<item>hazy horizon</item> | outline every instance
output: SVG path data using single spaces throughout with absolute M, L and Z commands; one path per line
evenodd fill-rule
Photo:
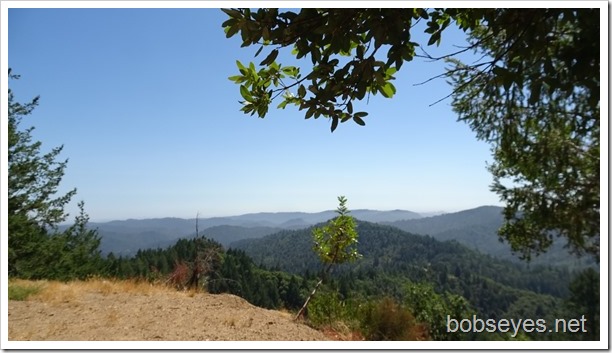
M 298 213 L 313 214 L 327 212 L 334 212 L 336 209 L 328 209 L 309 212 L 297 210 L 277 211 L 273 211 L 251 212 L 231 214 L 217 215 L 206 215 L 197 213 L 192 216 L 173 216 L 173 215 L 154 217 L 131 217 L 123 218 L 101 219 L 90 219 L 90 222 L 97 223 L 104 223 L 114 221 L 141 220 L 160 219 L 170 218 L 174 219 L 195 220 L 197 215 L 199 219 L 218 218 L 232 217 L 259 214 L 273 214 Z M 483 207 L 502 207 L 497 205 L 482 205 L 466 209 L 450 210 L 426 211 L 421 212 L 405 209 L 370 209 L 366 208 L 352 209 L 349 211 L 376 211 L 380 212 L 403 211 L 411 212 L 419 214 L 422 217 L 429 217 L 438 215 L 455 213 Z M 70 220 L 65 221 L 61 224 L 71 224 Z

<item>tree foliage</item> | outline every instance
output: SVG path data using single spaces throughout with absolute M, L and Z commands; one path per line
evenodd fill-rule
M 335 130 L 340 122 L 352 120 L 361 125 L 366 125 L 363 119 L 369 113 L 353 111 L 353 102 L 380 93 L 383 97 L 391 98 L 397 90 L 392 82 L 405 61 L 412 61 L 420 44 L 411 40 L 411 28 L 422 19 L 428 22 L 425 30 L 430 36 L 429 44 L 440 43 L 442 32 L 454 21 L 463 29 L 474 28 L 490 10 L 468 9 L 460 11 L 453 9 L 406 9 L 402 11 L 395 9 L 318 9 L 306 8 L 297 13 L 290 11 L 281 12 L 277 9 L 222 9 L 230 18 L 222 24 L 228 38 L 240 33 L 243 42 L 242 46 L 260 45 L 257 55 L 267 46 L 275 48 L 258 65 L 262 67 L 258 70 L 253 62 L 247 65 L 237 62 L 239 74 L 229 78 L 240 86 L 240 92 L 242 96 L 243 112 L 265 117 L 269 106 L 278 96 L 283 99 L 277 107 L 283 109 L 289 104 L 297 106 L 301 110 L 305 110 L 305 118 L 324 116 L 331 119 L 331 131 Z M 313 67 L 310 72 L 303 74 L 298 66 L 283 66 L 275 61 L 280 50 L 292 46 L 292 54 L 298 59 L 310 57 Z
M 467 335 L 460 331 L 454 333 L 447 330 L 447 316 L 454 318 L 470 318 L 475 312 L 470 306 L 469 302 L 463 297 L 455 294 L 448 293 L 440 294 L 436 292 L 430 283 L 412 283 L 410 282 L 405 285 L 405 301 L 407 305 L 416 315 L 416 319 L 428 325 L 429 333 L 434 340 L 465 340 Z
M 8 99 L 8 253 L 9 275 L 27 278 L 55 278 L 59 279 L 82 278 L 99 270 L 100 256 L 98 249 L 100 241 L 96 231 L 87 229 L 88 216 L 85 214 L 83 202 L 79 203 L 80 213 L 75 219 L 75 223 L 63 232 L 58 231 L 59 223 L 65 221 L 68 216 L 64 211 L 64 207 L 76 193 L 75 188 L 62 195 L 56 195 L 68 161 L 57 161 L 63 146 L 53 148 L 50 152 L 42 154 L 40 141 L 33 141 L 32 136 L 33 126 L 22 131 L 19 126 L 23 118 L 31 114 L 38 104 L 40 97 L 35 97 L 32 101 L 23 104 L 15 101 L 13 92 L 9 88 Z M 18 75 L 12 75 L 9 69 L 9 79 L 19 79 Z
M 457 60 L 450 60 L 449 75 L 455 91 L 452 105 L 461 120 L 467 122 L 479 138 L 491 143 L 494 161 L 489 167 L 494 179 L 492 188 L 506 204 L 504 212 L 505 223 L 499 235 L 511 244 L 512 248 L 527 259 L 549 248 L 555 235 L 566 237 L 569 249 L 578 254 L 587 253 L 599 258 L 600 167 L 599 46 L 594 38 L 599 36 L 599 10 L 544 9 L 523 11 L 520 16 L 509 12 L 501 12 L 492 25 L 471 32 L 471 43 L 478 43 L 477 55 L 490 59 L 479 65 L 465 64 Z
M 349 215 L 350 212 L 346 206 L 347 199 L 343 196 L 338 196 L 339 206 L 337 210 L 338 215 L 335 219 L 330 220 L 328 224 L 320 228 L 313 228 L 314 250 L 324 264 L 328 264 L 329 266 L 357 260 L 360 256 L 357 250 L 358 236 L 356 229 L 356 223 L 353 217 Z
M 599 273 L 592 268 L 588 268 L 576 276 L 570 284 L 570 296 L 567 304 L 572 312 L 577 316 L 585 315 L 586 321 L 586 332 L 582 332 L 583 339 L 588 340 L 599 340 L 600 336 L 600 278 Z
M 589 254 L 599 259 L 599 88 L 599 24 L 600 10 L 587 8 L 537 9 L 441 9 L 310 9 L 297 12 L 274 9 L 223 9 L 229 18 L 223 23 L 227 38 L 240 34 L 243 46 L 259 46 L 256 56 L 265 48 L 272 49 L 259 65 L 238 63 L 239 74 L 229 78 L 239 84 L 244 106 L 241 111 L 264 118 L 270 104 L 280 97 L 279 109 L 292 104 L 304 111 L 305 118 L 324 116 L 331 119 L 331 131 L 335 130 L 340 122 L 352 120 L 363 126 L 367 112 L 353 110 L 353 102 L 378 94 L 391 99 L 397 90 L 392 82 L 404 63 L 420 55 L 433 60 L 451 60 L 447 72 L 431 78 L 449 78 L 453 86 L 452 103 L 461 120 L 467 122 L 480 139 L 491 142 L 495 161 L 489 168 L 494 178 L 492 188 L 506 204 L 505 221 L 499 235 L 511 244 L 512 249 L 527 259 L 548 249 L 556 235 L 566 238 L 568 247 L 577 254 Z M 429 45 L 440 45 L 444 31 L 452 25 L 467 33 L 471 41 L 466 47 L 440 57 L 432 57 L 423 49 Z M 296 59 L 310 58 L 312 70 L 303 74 L 300 67 L 284 66 L 276 61 L 280 51 L 289 49 Z M 459 53 L 474 51 L 483 57 L 476 63 L 465 64 L 453 59 Z M 411 39 L 419 27 L 429 36 L 427 43 L 417 43 Z M 415 26 L 420 21 L 426 22 L 424 27 Z M 417 54 L 418 47 L 425 55 Z

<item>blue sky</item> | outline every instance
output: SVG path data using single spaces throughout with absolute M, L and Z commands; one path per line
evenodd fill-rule
M 64 144 L 62 157 L 70 159 L 61 191 L 76 187 L 78 192 L 68 209 L 74 216 L 77 200 L 84 200 L 92 221 L 134 218 L 173 217 L 191 218 L 230 215 L 263 211 L 320 211 L 337 207 L 337 195 L 347 195 L 349 208 L 404 209 L 417 212 L 454 211 L 485 205 L 500 205 L 498 196 L 488 190 L 492 180 L 485 163 L 491 160 L 490 148 L 463 123 L 457 122 L 448 99 L 430 108 L 430 104 L 450 93 L 450 87 L 441 79 L 419 87 L 413 85 L 444 71 L 442 63 L 406 62 L 396 80 L 397 93 L 393 99 L 374 96 L 354 108 L 369 111 L 365 128 L 348 121 L 331 134 L 328 119 L 304 120 L 303 113 L 292 107 L 282 110 L 272 109 L 265 119 L 242 114 L 238 87 L 226 78 L 237 73 L 235 60 L 260 62 L 267 52 L 252 60 L 257 48 L 240 48 L 240 38 L 226 39 L 221 24 L 227 16 L 218 9 L 13 9 L 8 12 L 8 64 L 22 79 L 9 83 L 19 102 L 41 95 L 40 105 L 22 125 L 35 125 L 34 138 L 43 142 L 43 150 Z M 440 48 L 430 48 L 432 52 L 448 52 L 464 42 L 461 32 L 447 33 Z M 288 55 L 281 55 L 277 61 L 292 63 Z

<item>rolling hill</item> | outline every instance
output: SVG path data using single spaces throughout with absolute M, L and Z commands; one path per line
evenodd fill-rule
M 432 236 L 439 241 L 453 240 L 484 253 L 498 258 L 510 260 L 516 262 L 525 262 L 517 255 L 513 254 L 509 244 L 500 241 L 497 233 L 503 222 L 502 208 L 494 206 L 483 206 L 473 209 L 429 217 L 391 222 L 384 222 L 384 224 L 396 227 L 407 232 Z M 561 240 L 554 243 L 547 253 L 533 258 L 531 262 L 534 265 L 560 265 L 581 268 L 595 264 L 594 260 L 587 258 L 580 259 L 568 254 Z
M 127 256 L 135 254 L 139 249 L 145 249 L 169 246 L 181 238 L 189 238 L 195 236 L 196 219 L 166 218 L 157 218 L 153 219 L 133 219 L 104 222 L 91 222 L 88 226 L 93 229 L 97 229 L 101 239 L 101 250 L 103 254 L 113 253 L 118 256 Z M 198 219 L 199 234 L 215 240 L 226 246 L 236 240 L 260 237 L 276 232 L 282 229 L 302 229 L 335 217 L 336 213 L 330 210 L 316 213 L 296 212 L 284 212 L 272 213 L 266 212 L 224 217 L 202 218 Z M 351 212 L 355 217 L 375 222 L 391 222 L 407 219 L 414 219 L 420 217 L 417 213 L 401 210 L 385 211 L 367 210 L 363 209 Z
M 351 285 L 367 278 L 370 284 L 377 283 L 367 291 L 387 293 L 401 293 L 401 283 L 406 280 L 416 282 L 425 281 L 434 282 L 439 290 L 447 290 L 465 297 L 481 312 L 493 317 L 502 317 L 509 312 L 515 302 L 527 298 L 538 298 L 544 302 L 567 297 L 570 273 L 566 268 L 534 267 L 494 258 L 480 253 L 454 241 L 439 241 L 429 236 L 423 236 L 405 232 L 394 227 L 359 221 L 358 225 L 359 241 L 358 248 L 363 258 L 355 263 L 339 265 L 334 271 L 334 277 L 340 280 L 345 277 Z M 311 228 L 293 231 L 286 230 L 257 239 L 246 239 L 232 243 L 232 248 L 242 250 L 258 264 L 295 274 L 316 273 L 322 269 L 320 261 L 312 250 Z

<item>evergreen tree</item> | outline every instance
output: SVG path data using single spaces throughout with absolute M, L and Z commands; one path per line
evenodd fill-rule
M 24 104 L 15 101 L 13 92 L 9 88 L 8 97 L 8 257 L 8 269 L 10 277 L 35 278 L 50 278 L 67 279 L 77 277 L 81 278 L 100 271 L 102 265 L 98 248 L 100 240 L 95 231 L 87 230 L 88 218 L 83 209 L 83 203 L 79 203 L 80 213 L 75 220 L 75 224 L 63 232 L 58 231 L 58 225 L 69 217 L 64 208 L 76 192 L 75 188 L 62 195 L 56 195 L 68 161 L 57 161 L 63 146 L 56 147 L 46 154 L 41 153 L 41 142 L 32 140 L 33 126 L 21 131 L 20 126 L 23 118 L 31 114 L 38 104 L 40 97 L 36 97 L 31 101 Z M 18 79 L 19 75 L 13 75 L 9 68 L 9 79 Z
M 449 75 L 454 89 L 452 105 L 460 120 L 468 123 L 478 138 L 491 144 L 494 160 L 489 167 L 494 180 L 491 190 L 497 193 L 505 204 L 504 215 L 505 222 L 499 233 L 500 237 L 509 243 L 514 251 L 527 259 L 549 249 L 556 235 L 565 238 L 568 249 L 579 255 L 588 254 L 599 261 L 600 233 L 600 150 L 599 47 L 592 38 L 599 37 L 599 14 L 597 10 L 585 9 L 581 11 L 556 9 L 532 10 L 514 14 L 506 13 L 506 20 L 515 23 L 516 27 L 501 31 L 495 26 L 484 26 L 470 33 L 470 40 L 476 48 L 477 57 L 493 58 L 482 67 L 450 59 Z
M 577 318 L 584 314 L 586 321 L 586 332 L 582 333 L 583 338 L 587 340 L 599 340 L 600 294 L 600 285 L 599 274 L 592 268 L 588 268 L 579 274 L 570 284 L 570 296 L 568 303 L 570 310 Z
M 58 249 L 52 253 L 60 256 L 47 264 L 53 271 L 49 277 L 63 279 L 65 280 L 74 278 L 83 279 L 93 274 L 100 273 L 104 263 L 100 253 L 99 246 L 101 241 L 96 230 L 91 230 L 87 228 L 89 217 L 84 211 L 84 203 L 80 202 L 78 206 L 80 210 L 79 215 L 75 217 L 75 223 L 63 232 L 55 234 L 50 237 L 51 242 L 57 244 Z

